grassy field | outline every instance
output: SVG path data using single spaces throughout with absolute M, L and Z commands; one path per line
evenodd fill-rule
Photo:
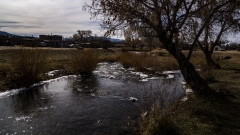
M 226 51 L 222 52 L 214 52 L 213 57 L 221 66 L 221 69 L 211 70 L 210 69 L 199 72 L 208 82 L 213 89 L 217 91 L 216 95 L 209 97 L 201 97 L 190 93 L 188 100 L 184 102 L 180 101 L 170 106 L 163 110 L 159 110 L 159 107 L 153 106 L 151 111 L 148 116 L 142 118 L 134 125 L 136 134 L 144 134 L 148 135 L 153 134 L 164 134 L 209 135 L 215 134 L 218 135 L 236 135 L 240 134 L 240 58 L 240 52 L 234 51 Z M 94 50 L 97 55 L 98 53 L 100 61 L 124 61 L 128 63 L 133 63 L 133 65 L 128 65 L 138 67 L 147 65 L 143 64 L 147 61 L 158 71 L 178 68 L 176 62 L 164 49 L 162 50 L 157 49 L 147 53 L 149 55 L 139 55 L 137 60 L 132 58 L 136 55 L 122 54 L 122 49 L 118 48 L 112 48 L 110 49 L 87 49 L 90 50 Z M 73 53 L 80 50 L 69 48 L 62 49 L 56 48 L 41 48 L 45 53 L 49 59 L 49 65 L 46 69 L 49 71 L 57 69 L 68 69 L 70 62 Z M 11 73 L 10 57 L 13 52 L 19 49 L 18 47 L 2 47 L 0 50 L 0 90 L 8 90 L 12 83 L 8 80 Z M 194 51 L 193 56 L 191 60 L 197 68 L 204 69 L 206 65 L 206 62 L 203 54 L 199 51 Z M 231 59 L 221 59 L 228 55 Z M 129 56 L 133 61 L 128 62 Z M 68 74 L 68 72 L 66 71 L 61 74 Z

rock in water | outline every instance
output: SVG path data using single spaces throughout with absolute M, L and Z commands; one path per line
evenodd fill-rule
M 127 99 L 133 102 L 136 102 L 138 99 L 134 97 L 130 97 Z

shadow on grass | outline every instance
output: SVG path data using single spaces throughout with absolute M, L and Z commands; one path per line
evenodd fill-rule
M 240 68 L 238 67 L 223 67 L 220 69 L 224 70 L 228 70 L 226 71 L 231 70 L 240 72 Z
M 184 110 L 181 111 L 179 115 L 175 118 L 177 123 L 179 123 L 180 129 L 181 134 L 220 134 L 224 135 L 228 134 L 235 135 L 240 134 L 240 104 L 236 102 L 233 101 L 224 95 L 219 93 L 218 92 L 215 96 L 206 98 L 207 97 L 197 97 L 190 99 L 183 103 L 179 107 Z
M 220 93 L 216 93 L 213 97 L 205 97 L 197 96 L 192 94 L 187 101 L 183 102 L 179 102 L 174 105 L 162 110 L 155 108 L 151 110 L 148 117 L 141 117 L 139 130 L 141 130 L 138 134 L 150 135 L 154 134 L 163 135 L 173 134 L 194 135 L 192 134 L 201 135 L 210 135 L 214 134 L 219 135 L 240 135 L 240 104 L 234 101 L 230 98 Z
M 232 96 L 225 96 L 221 94 L 218 94 L 215 98 L 215 102 L 213 102 L 212 106 L 214 109 L 216 104 L 216 110 L 218 118 L 215 122 L 214 120 L 213 123 L 215 123 L 215 128 L 216 132 L 218 132 L 222 134 L 230 134 L 228 133 L 235 134 L 240 134 L 240 104 L 236 102 L 233 101 L 236 100 L 240 100 L 236 98 L 238 97 Z

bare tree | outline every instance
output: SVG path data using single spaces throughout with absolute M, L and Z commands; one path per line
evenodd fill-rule
M 90 30 L 78 30 L 77 33 L 78 31 L 78 35 L 80 38 L 81 43 L 82 42 L 86 42 L 88 36 L 89 37 L 92 35 L 92 31 Z
M 127 44 L 129 44 L 133 49 L 134 51 L 136 49 L 138 41 L 139 41 L 139 37 L 138 34 L 134 29 L 128 28 L 129 29 L 125 29 L 124 32 L 124 36 Z
M 78 41 L 77 42 L 81 39 L 80 38 L 79 34 L 73 34 L 73 37 L 72 37 L 74 41 Z
M 189 42 L 193 42 L 193 39 L 194 41 L 196 35 L 198 34 L 199 30 L 203 30 L 202 34 L 201 34 L 197 40 L 197 42 L 204 53 L 206 58 L 206 60 L 209 66 L 213 68 L 222 68 L 212 60 L 211 56 L 214 50 L 214 47 L 221 44 L 224 40 L 224 35 L 226 35 L 230 33 L 231 32 L 235 32 L 239 31 L 239 25 L 238 27 L 240 17 L 239 6 L 236 2 L 236 4 L 231 4 L 227 5 L 223 8 L 218 10 L 215 14 L 211 15 L 211 12 L 205 12 L 207 11 L 211 11 L 213 7 L 211 6 L 213 5 L 209 5 L 203 8 L 200 13 L 196 14 L 188 23 L 192 25 L 189 25 L 187 29 L 192 29 L 187 31 L 183 31 L 182 35 L 187 36 Z M 205 20 L 209 20 L 210 23 L 206 26 L 204 26 Z M 213 16 L 210 19 L 209 16 Z
M 196 71 L 192 63 L 189 61 L 191 57 L 195 45 L 204 31 L 207 26 L 212 23 L 213 17 L 217 15 L 219 11 L 220 11 L 235 4 L 239 5 L 239 0 L 92 0 L 92 4 L 90 5 L 85 4 L 84 9 L 88 10 L 91 13 L 92 17 L 99 17 L 102 21 L 102 25 L 109 29 L 106 34 L 114 34 L 118 30 L 122 30 L 128 27 L 142 27 L 147 26 L 156 32 L 156 34 L 159 40 L 164 46 L 169 53 L 176 59 L 179 65 L 181 71 L 185 80 L 193 89 L 195 93 L 206 95 L 214 93 L 214 91 L 208 85 L 200 76 Z M 205 19 L 202 19 L 201 27 L 196 31 L 196 35 L 194 35 L 192 45 L 187 57 L 180 51 L 179 46 L 179 40 L 181 36 L 182 31 L 185 31 L 185 27 L 189 27 L 189 23 L 192 19 L 197 18 L 198 14 L 204 13 L 204 12 L 208 12 L 205 17 Z M 207 11 L 204 8 L 210 6 L 211 8 Z

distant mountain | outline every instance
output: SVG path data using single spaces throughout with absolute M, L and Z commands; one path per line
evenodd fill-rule
M 7 32 L 3 31 L 0 31 L 0 36 L 19 36 L 17 35 L 11 34 Z
M 0 31 L 0 35 L 3 36 L 5 36 L 12 35 L 12 34 L 2 31 Z
M 121 39 L 109 38 L 108 40 L 112 42 L 121 42 L 125 40 Z

